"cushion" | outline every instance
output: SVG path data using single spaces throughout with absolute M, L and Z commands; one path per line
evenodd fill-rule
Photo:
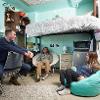
M 84 79 L 77 82 L 72 82 L 71 87 L 71 93 L 75 95 L 84 96 L 95 96 L 100 94 L 100 71 L 97 71 L 97 72 L 89 77 Z

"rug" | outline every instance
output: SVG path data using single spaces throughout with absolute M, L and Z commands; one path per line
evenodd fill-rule
M 24 86 L 25 85 L 21 86 L 12 86 L 14 85 L 10 86 L 4 86 L 3 89 L 4 87 L 4 92 L 3 93 L 0 97 L 0 100 L 57 100 L 57 94 L 55 90 L 56 90 L 56 86 L 52 85 L 39 85 L 33 84 L 35 85 L 32 85 L 28 86 L 30 85 Z

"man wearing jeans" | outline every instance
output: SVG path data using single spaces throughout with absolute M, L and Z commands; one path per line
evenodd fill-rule
M 29 58 L 32 58 L 33 57 L 33 53 L 24 48 L 20 47 L 13 42 L 16 38 L 16 33 L 11 29 L 9 29 L 5 31 L 5 37 L 0 38 L 0 78 L 2 78 L 4 66 L 8 55 L 8 52 L 11 51 L 21 54 Z M 30 66 L 24 63 L 23 62 L 20 72 L 21 73 L 23 74 L 24 72 L 24 74 L 30 70 Z M 20 85 L 18 81 L 17 80 L 18 77 L 13 76 L 13 77 L 10 78 L 10 82 L 14 84 L 15 85 Z

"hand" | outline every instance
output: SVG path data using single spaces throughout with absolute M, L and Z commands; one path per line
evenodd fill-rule
M 33 57 L 33 53 L 29 51 L 27 53 L 26 51 L 24 55 L 29 58 L 32 58 Z
M 35 55 L 30 51 L 28 51 L 28 55 L 30 59 L 31 58 Z
M 78 77 L 78 80 L 81 80 L 85 78 L 85 77 L 81 75 L 81 76 Z

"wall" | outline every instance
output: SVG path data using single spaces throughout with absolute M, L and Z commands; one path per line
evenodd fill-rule
M 0 31 L 1 33 L 0 34 L 5 31 L 3 30 L 5 29 L 4 26 L 4 13 L 5 9 L 2 5 L 4 2 L 0 0 Z
M 56 15 L 62 16 L 66 17 L 71 16 L 84 15 L 92 11 L 93 11 L 93 0 L 83 0 L 80 4 L 78 8 L 75 8 L 70 5 L 70 3 L 66 2 L 66 6 L 65 4 L 62 5 L 65 5 L 61 8 L 59 5 L 55 10 L 51 9 L 53 10 L 49 10 L 49 7 L 52 5 L 48 5 L 48 8 L 46 8 L 43 6 L 42 5 L 39 12 L 39 7 L 36 11 L 35 9 L 35 12 L 27 13 L 30 18 L 31 18 L 31 22 L 38 22 L 47 20 L 51 20 L 51 19 L 55 18 Z
M 47 20 L 45 21 L 50 20 L 51 20 L 57 17 L 62 17 L 75 16 L 76 14 L 76 9 L 75 8 L 67 7 L 69 8 L 64 8 L 50 11 L 43 12 L 39 12 L 37 18 L 38 23 L 39 22 Z M 71 14 L 68 13 L 69 11 L 70 13 Z
M 91 3 L 85 3 L 85 5 L 82 5 L 82 3 L 76 11 L 76 14 L 79 15 L 85 15 L 92 11 L 93 13 L 93 0 L 91 0 Z
M 50 48 L 50 50 L 58 54 L 62 54 L 63 52 L 62 48 L 64 47 L 62 46 L 67 46 L 72 48 L 73 50 L 73 41 L 82 40 L 89 40 L 90 39 L 90 35 L 88 34 L 82 33 L 84 34 L 80 33 L 78 34 L 72 33 L 74 34 L 67 34 L 61 35 L 57 35 L 43 36 L 41 38 L 41 44 L 42 48 L 45 47 L 45 46 Z M 50 44 L 54 44 L 54 47 L 50 47 Z M 59 47 L 55 46 L 58 45 L 59 45 Z

